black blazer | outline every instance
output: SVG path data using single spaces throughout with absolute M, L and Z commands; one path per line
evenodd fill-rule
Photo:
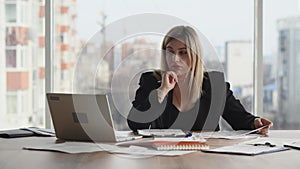
M 173 89 L 169 92 L 162 103 L 159 104 L 156 90 L 161 84 L 161 80 L 157 78 L 153 72 L 142 73 L 139 84 L 140 85 L 136 92 L 135 100 L 132 102 L 133 106 L 130 111 L 127 119 L 128 125 L 131 130 L 135 131 L 138 129 L 147 129 L 151 124 L 151 128 L 163 129 L 172 128 L 187 130 L 219 130 L 219 120 L 221 116 L 229 123 L 234 130 L 249 129 L 253 129 L 254 127 L 253 122 L 256 117 L 246 111 L 239 101 L 233 95 L 229 83 L 225 83 L 223 73 L 213 71 L 215 72 L 205 72 L 203 81 L 201 98 L 197 101 L 195 105 L 191 110 L 185 112 L 181 112 L 172 104 Z

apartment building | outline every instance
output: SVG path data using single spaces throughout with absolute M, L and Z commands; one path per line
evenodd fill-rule
M 1 72 L 0 83 L 1 100 L 0 107 L 0 127 L 5 128 L 10 128 L 18 126 L 44 126 L 45 103 L 45 0 L 0 0 L 0 57 L 1 61 L 0 66 L 0 74 Z M 76 9 L 76 0 L 65 0 L 63 1 L 56 1 L 54 12 L 55 14 L 55 43 L 57 48 L 54 55 L 53 64 L 54 89 L 57 91 L 71 91 L 72 87 L 71 80 L 75 65 L 76 59 L 76 54 L 79 49 L 79 44 L 76 38 L 75 24 L 76 16 L 75 7 Z

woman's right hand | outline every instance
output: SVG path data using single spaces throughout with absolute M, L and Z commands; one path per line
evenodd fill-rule
M 176 74 L 174 73 L 176 72 L 171 71 L 167 71 L 162 73 L 162 78 L 161 87 L 160 85 L 159 89 L 165 96 L 169 91 L 173 89 L 178 81 L 178 78 Z
M 167 72 L 162 72 L 162 76 L 161 85 L 157 90 L 158 94 L 158 99 L 159 103 L 163 103 L 162 102 L 169 91 L 173 89 L 178 81 L 177 74 L 176 76 L 175 72 L 171 71 L 165 71 Z

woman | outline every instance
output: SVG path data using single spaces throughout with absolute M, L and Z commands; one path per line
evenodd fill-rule
M 229 83 L 224 83 L 224 75 L 220 72 L 204 72 L 204 69 L 201 51 L 201 45 L 197 33 L 190 26 L 178 26 L 171 29 L 163 39 L 162 48 L 162 55 L 161 60 L 162 70 L 143 73 L 139 83 L 140 86 L 136 92 L 135 100 L 132 102 L 133 106 L 129 113 L 127 121 L 130 128 L 134 131 L 138 129 L 155 128 L 179 128 L 185 130 L 219 130 L 218 122 L 221 116 L 229 123 L 234 130 L 240 130 L 244 129 L 248 130 L 258 128 L 267 124 L 267 127 L 258 131 L 258 133 L 267 134 L 268 130 L 272 125 L 272 122 L 266 119 L 254 116 L 246 111 L 239 101 L 232 94 Z

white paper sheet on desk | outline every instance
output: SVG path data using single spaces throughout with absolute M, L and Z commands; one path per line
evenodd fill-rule
M 263 136 L 260 134 L 252 134 L 259 130 L 268 126 L 262 126 L 262 127 L 252 130 L 243 130 L 231 131 L 227 131 L 209 132 L 203 132 L 199 134 L 204 138 L 216 138 L 229 139 L 233 139 L 250 138 L 255 138 Z
M 235 144 L 237 145 L 226 146 L 218 148 L 213 149 L 203 150 L 201 150 L 205 152 L 216 153 L 222 153 L 231 154 L 248 155 L 257 155 L 261 154 L 270 153 L 281 151 L 288 150 L 288 148 L 277 146 L 273 147 L 267 146 L 257 146 L 246 144 Z
M 56 143 L 40 146 L 30 146 L 24 147 L 24 149 L 33 150 L 50 151 L 54 151 L 68 153 L 72 154 L 81 153 L 87 153 L 103 151 L 107 151 L 111 153 L 116 153 L 132 155 L 144 155 L 148 156 L 151 155 L 172 156 L 182 155 L 194 152 L 195 151 L 159 151 L 152 149 L 148 149 L 144 147 L 137 146 L 123 147 L 118 146 L 109 144 L 92 143 L 78 142 L 67 142 L 63 143 L 55 144 Z
M 68 153 L 74 154 L 77 153 L 89 153 L 91 152 L 106 151 L 101 148 L 101 147 L 94 143 L 78 142 L 63 142 L 65 143 L 54 144 L 56 143 L 39 146 L 32 146 L 24 147 L 24 149 L 32 150 L 49 151 L 54 151 Z
M 300 139 L 296 139 L 282 138 L 274 138 L 267 137 L 263 138 L 258 138 L 256 139 L 243 142 L 245 144 L 263 144 L 267 143 L 267 142 L 277 146 L 281 146 L 282 147 L 286 144 L 290 144 L 300 141 Z
M 119 147 L 119 146 L 104 144 L 106 145 L 100 145 L 104 147 L 103 148 L 112 153 L 124 154 L 133 155 L 153 156 L 159 155 L 160 156 L 175 156 L 187 154 L 194 152 L 196 151 L 158 151 L 154 149 L 150 149 L 143 147 L 137 146 L 123 147 Z
M 184 132 L 180 129 L 152 129 L 148 128 L 150 129 L 145 129 L 137 130 L 138 134 L 144 136 L 151 136 L 168 137 L 182 137 L 186 136 L 186 133 Z

